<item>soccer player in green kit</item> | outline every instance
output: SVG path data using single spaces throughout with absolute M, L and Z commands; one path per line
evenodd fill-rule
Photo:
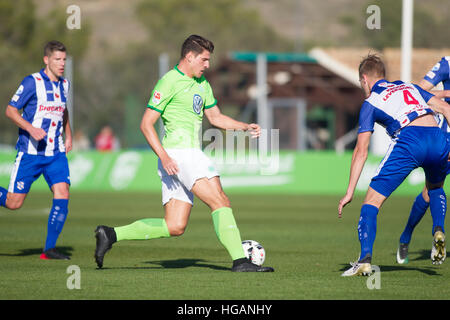
M 149 144 L 158 157 L 158 173 L 162 182 L 162 198 L 165 214 L 164 218 L 150 218 L 139 220 L 129 225 L 117 227 L 98 226 L 95 231 L 96 239 L 95 261 L 100 269 L 103 265 L 104 254 L 111 248 L 113 243 L 124 240 L 143 240 L 181 236 L 186 228 L 193 204 L 194 195 L 208 205 L 212 212 L 212 218 L 216 235 L 233 260 L 232 272 L 272 272 L 274 268 L 257 266 L 245 257 L 240 234 L 228 199 L 221 186 L 219 176 L 210 159 L 202 152 L 199 138 L 204 114 L 212 125 L 222 129 L 250 131 L 252 138 L 258 138 L 261 130 L 259 125 L 240 122 L 222 114 L 218 106 L 210 85 L 203 75 L 210 64 L 210 56 L 214 49 L 212 42 L 198 35 L 191 35 L 183 42 L 180 62 L 159 80 L 154 89 L 141 123 L 141 130 Z M 165 135 L 161 144 L 154 126 L 160 116 L 164 122 Z

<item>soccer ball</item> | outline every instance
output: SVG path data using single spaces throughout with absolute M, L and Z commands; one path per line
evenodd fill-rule
M 265 255 L 265 250 L 261 244 L 253 240 L 243 240 L 242 244 L 246 257 L 251 260 L 252 263 L 257 265 L 260 266 L 264 263 L 266 254 Z

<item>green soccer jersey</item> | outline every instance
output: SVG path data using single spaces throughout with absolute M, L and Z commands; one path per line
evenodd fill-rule
M 161 117 L 165 128 L 165 134 L 162 144 L 164 148 L 201 148 L 201 129 L 204 110 L 215 106 L 217 102 L 214 96 L 210 85 L 203 75 L 201 78 L 188 77 L 176 67 L 164 75 L 157 83 L 148 102 L 148 107 L 161 113 Z

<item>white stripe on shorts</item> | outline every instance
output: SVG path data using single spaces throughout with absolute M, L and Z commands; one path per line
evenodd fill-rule
M 17 177 L 17 173 L 20 166 L 20 163 L 24 153 L 23 152 L 19 152 L 16 159 L 15 164 L 12 171 L 9 185 L 8 192 L 13 193 L 14 193 L 14 191 L 15 181 Z
M 393 140 L 389 146 L 385 156 L 384 157 L 377 169 L 374 175 L 374 177 L 378 176 L 378 175 L 386 162 L 389 158 L 391 153 L 392 153 L 394 147 L 395 147 L 397 140 Z

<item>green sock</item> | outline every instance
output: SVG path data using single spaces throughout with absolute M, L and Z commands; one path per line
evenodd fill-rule
M 218 238 L 221 243 L 226 249 L 229 253 L 233 260 L 241 258 L 245 258 L 245 254 L 243 249 L 242 244 L 240 233 L 235 221 L 233 214 L 232 209 L 227 207 L 222 207 L 212 212 L 212 217 L 215 231 Z
M 160 218 L 151 218 L 139 220 L 129 225 L 114 228 L 116 233 L 117 241 L 126 240 L 146 240 L 158 238 L 166 238 L 170 236 L 165 220 Z

